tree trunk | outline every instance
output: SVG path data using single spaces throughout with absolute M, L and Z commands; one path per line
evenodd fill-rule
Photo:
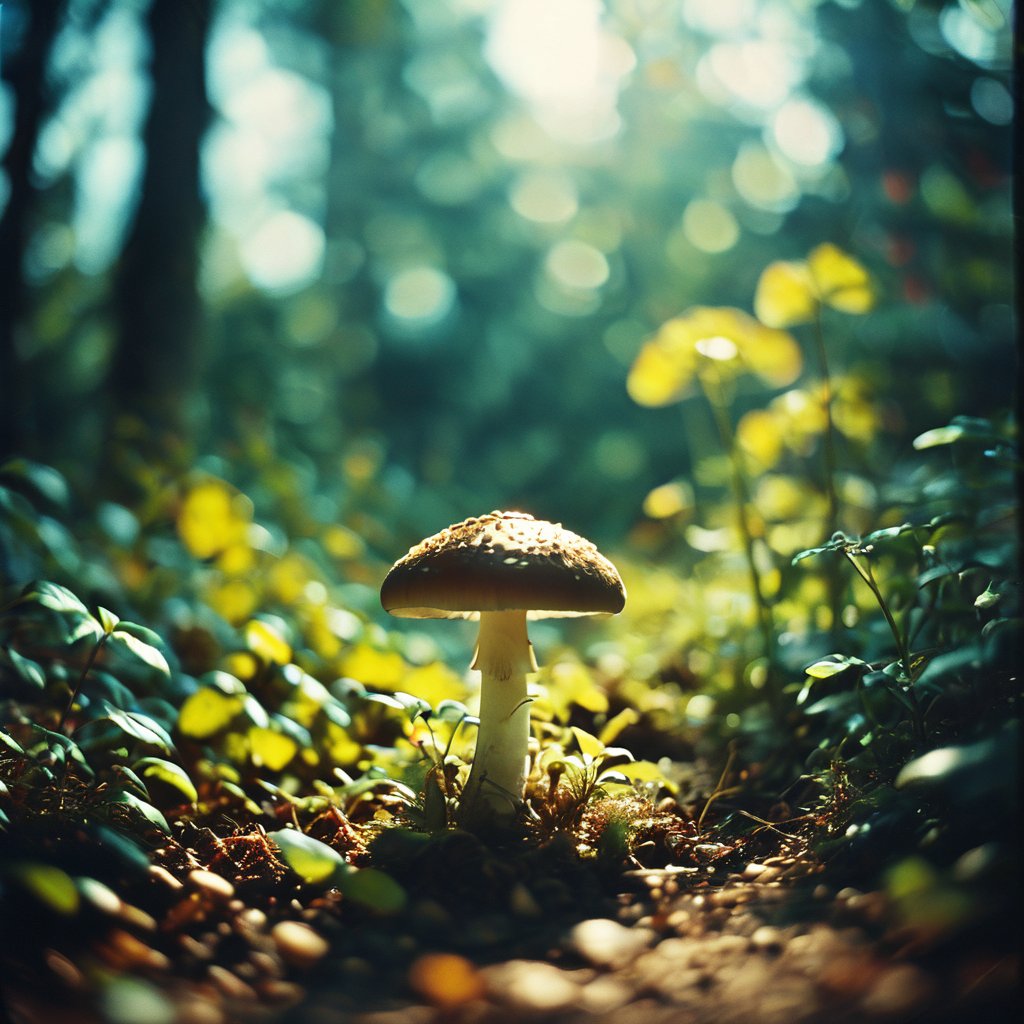
M 46 63 L 66 6 L 64 0 L 53 0 L 45 3 L 23 4 L 22 9 L 26 22 L 20 48 L 6 56 L 1 70 L 15 100 L 11 140 L 3 161 L 9 188 L 7 203 L 0 221 L 0 458 L 32 448 L 36 430 L 33 417 L 31 380 L 23 370 L 17 351 L 20 322 L 28 305 L 23 270 L 23 256 L 31 228 L 31 216 L 36 194 L 31 178 L 31 166 L 41 126 L 50 108 L 51 98 L 47 92 L 45 78 Z
M 198 249 L 206 215 L 200 191 L 200 145 L 209 117 L 204 68 L 205 50 L 211 12 L 211 0 L 153 0 L 147 19 L 152 50 L 152 101 L 144 136 L 146 160 L 138 209 L 117 269 L 114 296 L 118 326 L 117 350 L 111 369 L 111 431 L 114 437 L 131 438 L 132 445 L 143 457 L 159 457 L 188 444 L 197 425 L 193 399 L 201 368 L 202 310 L 197 288 Z

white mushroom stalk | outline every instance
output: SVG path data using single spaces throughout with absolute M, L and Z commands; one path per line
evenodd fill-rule
M 527 633 L 527 619 L 525 610 L 481 612 L 478 641 L 472 668 L 481 671 L 481 686 L 478 740 L 470 774 L 463 793 L 459 815 L 461 824 L 473 827 L 489 820 L 506 821 L 515 818 L 521 804 L 526 775 L 530 717 L 527 674 L 536 671 L 537 667 Z
M 555 523 L 537 520 L 525 513 L 495 511 L 483 516 L 469 518 L 425 539 L 396 562 L 381 585 L 381 604 L 392 615 L 413 618 L 460 618 L 479 615 L 479 637 L 473 667 L 481 672 L 481 698 L 477 748 L 459 807 L 459 825 L 472 829 L 511 825 L 517 818 L 523 803 L 529 736 L 529 701 L 526 676 L 537 668 L 527 634 L 527 613 L 543 617 L 618 613 L 624 605 L 625 591 L 615 567 L 589 541 Z

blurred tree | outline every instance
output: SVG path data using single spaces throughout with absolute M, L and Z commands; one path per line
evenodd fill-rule
M 205 50 L 213 0 L 153 0 L 147 20 L 152 56 L 152 99 L 144 137 L 146 160 L 141 193 L 135 219 L 118 265 L 114 284 L 118 338 L 111 369 L 111 410 L 114 433 L 125 428 L 124 416 L 146 428 L 144 435 L 157 452 L 173 448 L 175 440 L 194 436 L 195 394 L 201 365 L 203 313 L 197 289 L 198 246 L 206 218 L 200 188 L 200 146 L 209 118 L 205 81 Z
M 20 374 L 17 342 L 19 327 L 29 301 L 23 270 L 23 255 L 29 238 L 36 190 L 33 180 L 32 163 L 40 130 L 54 103 L 46 80 L 46 62 L 63 18 L 66 5 L 62 0 L 50 0 L 44 3 L 9 4 L 3 24 L 8 36 L 15 36 L 12 49 L 0 44 L 0 76 L 8 84 L 15 99 L 10 141 L 2 163 L 9 190 L 0 223 L 0 406 L 0 456 L 31 449 L 36 436 L 29 381 Z

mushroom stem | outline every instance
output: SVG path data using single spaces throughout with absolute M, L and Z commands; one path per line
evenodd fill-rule
M 537 669 L 527 632 L 526 611 L 481 612 L 477 648 L 472 668 L 481 671 L 480 720 L 476 750 L 470 774 L 464 790 L 459 815 L 460 824 L 472 827 L 487 823 L 508 823 L 514 819 L 522 803 L 529 735 L 529 699 L 527 693 L 526 674 Z

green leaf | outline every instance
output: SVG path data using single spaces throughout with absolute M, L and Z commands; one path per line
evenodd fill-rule
M 97 611 L 97 617 L 103 629 L 106 634 L 111 634 L 117 626 L 120 620 L 116 614 L 101 606 Z
M 73 880 L 66 872 L 52 865 L 34 863 L 17 866 L 14 873 L 23 886 L 52 910 L 68 917 L 77 912 L 79 905 L 79 894 Z
M 270 723 L 270 716 L 257 699 L 251 695 L 247 694 L 243 701 L 243 710 L 246 718 L 255 726 L 259 728 L 268 728 Z
M 848 712 L 856 705 L 856 698 L 853 692 L 848 691 L 828 695 L 805 709 L 805 714 L 810 715 L 839 712 Z
M 805 673 L 809 676 L 816 679 L 826 679 L 845 671 L 852 667 L 863 667 L 867 664 L 859 658 L 837 654 L 833 654 L 814 663 L 805 669 Z
M 64 735 L 44 728 L 40 726 L 35 726 L 36 732 L 43 738 L 45 747 L 61 763 L 65 763 L 69 760 L 77 764 L 84 773 L 91 777 L 94 773 L 80 747 L 75 741 Z
M 107 825 L 95 824 L 90 830 L 101 850 L 117 861 L 119 866 L 144 873 L 148 871 L 150 863 L 145 853 L 134 840 Z
M 268 833 L 268 839 L 279 849 L 283 861 L 308 884 L 317 884 L 324 883 L 349 869 L 344 859 L 336 850 L 324 843 L 295 829 L 284 829 Z
M 383 915 L 397 914 L 405 907 L 408 899 L 405 889 L 393 878 L 383 871 L 373 868 L 363 868 L 356 870 L 350 870 L 341 876 L 337 884 L 339 889 L 346 898 L 366 908 Z
M 131 689 L 110 673 L 99 669 L 94 666 L 89 673 L 89 690 L 95 698 L 107 701 L 115 707 L 132 707 L 135 702 L 135 696 Z
M 110 634 L 109 646 L 123 645 L 132 655 L 163 675 L 169 677 L 171 672 L 170 667 L 164 655 L 157 648 L 126 631 L 116 630 Z
M 61 585 L 45 581 L 39 581 L 26 587 L 19 600 L 20 602 L 35 603 L 55 611 L 78 614 L 91 617 L 87 607 L 69 590 Z
M 146 757 L 137 761 L 133 767 L 136 772 L 140 772 L 144 778 L 154 778 L 173 787 L 183 794 L 188 802 L 195 803 L 198 798 L 197 790 L 191 779 L 184 769 L 172 762 L 154 757 Z
M 151 823 L 163 832 L 170 834 L 170 827 L 165 817 L 156 807 L 129 791 L 122 790 L 117 792 L 111 799 L 111 803 L 120 803 L 131 807 L 137 811 Z
M 429 715 L 431 711 L 430 704 L 420 698 L 404 692 L 399 691 L 392 694 L 376 693 L 367 693 L 364 698 L 373 702 L 404 711 L 412 722 L 421 715 Z
M 106 638 L 101 626 L 95 619 L 88 615 L 78 619 L 67 631 L 62 638 L 65 644 L 72 645 L 83 639 L 87 639 L 91 641 L 100 641 Z
M 42 668 L 37 662 L 25 657 L 12 648 L 7 648 L 4 652 L 20 678 L 38 689 L 45 689 L 46 677 Z
M 201 676 L 199 680 L 204 686 L 211 687 L 228 696 L 244 695 L 247 691 L 244 683 L 234 675 L 221 670 L 213 670 Z
M 863 538 L 863 543 L 870 544 L 880 541 L 894 538 L 917 529 L 917 525 L 906 522 L 897 526 L 882 529 L 874 531 Z
M 958 570 L 945 565 L 931 567 L 923 572 L 918 576 L 917 583 L 918 589 L 923 588 L 934 581 L 958 575 Z
M 956 425 L 950 425 L 943 427 L 930 429 L 919 435 L 913 441 L 913 446 L 917 451 L 952 444 L 964 437 L 966 432 L 962 426 Z
M 452 699 L 445 699 L 439 703 L 433 712 L 433 717 L 445 722 L 452 723 L 459 723 L 469 716 L 469 710 L 462 702 Z
M 0 745 L 18 755 L 24 755 L 25 751 L 17 742 L 2 729 L 0 729 Z
M 117 625 L 118 632 L 126 633 L 151 646 L 160 649 L 165 645 L 160 635 L 154 630 L 136 623 L 121 620 Z
M 116 774 L 127 784 L 127 788 L 135 792 L 140 798 L 149 800 L 149 791 L 145 784 L 132 769 L 123 764 L 119 763 L 112 766 L 112 770 Z
M 58 471 L 49 466 L 22 458 L 18 458 L 7 461 L 0 468 L 0 477 L 26 482 L 38 495 L 63 510 L 68 509 L 70 493 L 66 480 Z
M 173 741 L 163 726 L 147 715 L 136 712 L 128 712 L 115 707 L 108 702 L 104 702 L 104 715 L 128 735 L 143 742 L 157 747 L 167 753 L 174 749 Z
M 825 552 L 838 550 L 831 544 L 803 550 L 795 554 L 791 560 L 791 564 L 795 565 L 806 559 Z

